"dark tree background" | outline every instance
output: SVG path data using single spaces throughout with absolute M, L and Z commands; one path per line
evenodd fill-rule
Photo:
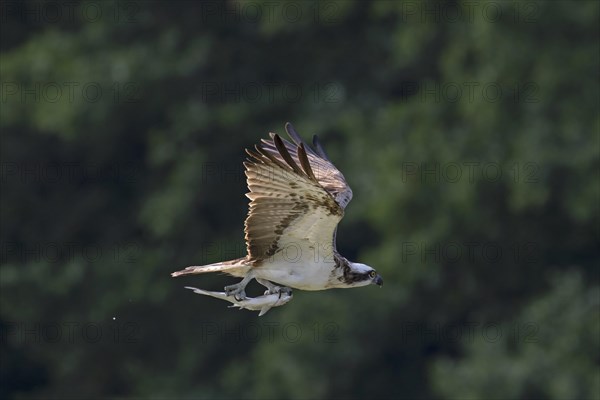
M 2 1 L 1 6 L 1 272 L 0 276 L 1 398 L 293 398 L 600 399 L 599 178 L 599 3 L 595 1 L 424 1 L 227 1 L 223 2 L 59 1 Z M 260 318 L 254 313 L 227 309 L 224 302 L 198 296 L 182 288 L 185 284 L 215 290 L 235 281 L 220 275 L 170 279 L 169 273 L 182 267 L 244 256 L 243 226 L 246 209 L 243 151 L 272 131 L 281 133 L 288 119 L 307 140 L 316 132 L 355 192 L 338 234 L 338 247 L 347 257 L 373 265 L 385 278 L 385 287 L 295 293 L 294 301 Z

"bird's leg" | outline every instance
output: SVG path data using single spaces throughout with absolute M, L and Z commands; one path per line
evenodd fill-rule
M 268 289 L 264 294 L 265 295 L 277 293 L 279 293 L 280 289 L 280 287 L 267 280 L 258 278 L 256 279 L 258 283 L 264 286 Z
M 265 291 L 264 295 L 283 293 L 290 294 L 292 293 L 292 289 L 288 287 L 282 287 L 278 286 L 267 280 L 256 278 L 257 282 L 264 286 L 269 290 Z
M 247 285 L 253 278 L 253 277 L 250 273 L 243 278 L 243 280 L 236 284 L 227 286 L 224 289 L 227 296 L 233 295 L 236 300 L 240 301 L 246 299 L 245 288 Z

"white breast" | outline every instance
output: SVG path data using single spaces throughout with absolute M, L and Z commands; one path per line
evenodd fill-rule
M 294 245 L 296 246 L 289 246 L 263 262 L 260 266 L 253 268 L 253 272 L 255 277 L 268 280 L 277 284 L 303 290 L 323 290 L 332 287 L 332 272 L 335 268 L 335 264 L 333 260 L 322 256 L 328 251 L 319 251 L 309 246 Z

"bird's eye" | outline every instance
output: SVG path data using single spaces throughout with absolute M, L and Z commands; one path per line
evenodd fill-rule
M 369 272 L 369 276 L 370 278 L 374 278 L 376 276 L 376 272 L 373 270 Z

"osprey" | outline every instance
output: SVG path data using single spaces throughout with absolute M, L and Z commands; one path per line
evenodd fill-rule
M 172 277 L 213 272 L 223 272 L 243 279 L 237 284 L 225 287 L 225 294 L 239 300 L 246 300 L 245 287 L 253 278 L 267 288 L 265 296 L 278 293 L 291 294 L 291 288 L 306 290 L 322 290 L 334 288 L 349 288 L 375 284 L 381 286 L 383 281 L 380 275 L 368 265 L 349 261 L 338 252 L 335 244 L 337 227 L 352 196 L 352 192 L 341 172 L 330 161 L 315 135 L 313 139 L 314 149 L 310 148 L 299 136 L 289 121 L 284 127 L 292 142 L 281 138 L 278 134 L 270 133 L 270 140 L 264 140 L 252 150 L 245 149 L 250 158 L 244 164 L 249 192 L 245 195 L 250 199 L 249 211 L 245 224 L 246 257 L 202 266 L 191 266 L 173 273 Z

